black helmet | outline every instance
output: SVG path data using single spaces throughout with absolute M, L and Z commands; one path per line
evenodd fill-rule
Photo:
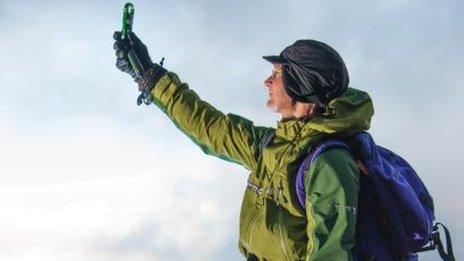
M 294 44 L 287 47 L 277 56 L 263 56 L 264 59 L 272 63 L 278 63 L 283 65 L 283 79 L 284 87 L 288 95 L 295 101 L 315 103 L 325 107 L 330 100 L 341 95 L 347 89 L 349 82 L 349 76 L 345 65 L 339 54 L 332 48 L 326 44 L 315 40 L 297 40 Z

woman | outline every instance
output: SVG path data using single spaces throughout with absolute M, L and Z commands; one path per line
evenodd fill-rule
M 282 117 L 275 128 L 256 126 L 249 120 L 234 114 L 224 114 L 201 99 L 173 73 L 152 62 L 145 46 L 132 32 L 129 39 L 121 40 L 121 33 L 117 31 L 114 35 L 118 69 L 131 74 L 138 83 L 144 101 L 148 104 L 152 102 L 162 109 L 174 123 L 208 154 L 242 165 L 251 171 L 241 207 L 239 249 L 248 260 L 351 260 L 355 241 L 357 206 L 359 183 L 359 172 L 353 157 L 345 149 L 333 149 L 321 154 L 306 172 L 304 186 L 307 197 L 304 210 L 299 206 L 294 184 L 298 167 L 309 148 L 328 137 L 349 135 L 369 128 L 373 110 L 371 99 L 366 93 L 348 87 L 349 77 L 343 61 L 336 51 L 324 43 L 312 40 L 300 40 L 288 47 L 278 56 L 265 56 L 273 65 L 273 73 L 263 82 L 270 94 L 266 105 Z M 129 49 L 135 50 L 144 68 L 139 76 L 135 73 L 126 57 Z

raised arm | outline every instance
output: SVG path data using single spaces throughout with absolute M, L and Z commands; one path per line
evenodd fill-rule
M 160 107 L 176 125 L 178 128 L 191 138 L 194 142 L 200 146 L 205 153 L 216 156 L 226 160 L 238 163 L 249 169 L 255 169 L 258 155 L 258 147 L 262 137 L 270 128 L 254 126 L 253 122 L 249 120 L 234 114 L 225 114 L 215 108 L 208 103 L 200 99 L 196 93 L 188 88 L 187 84 L 181 82 L 175 73 L 166 73 L 158 82 L 151 92 L 154 103 Z
M 115 32 L 114 37 L 116 41 L 114 45 L 117 58 L 116 66 L 121 70 L 130 74 L 138 84 L 142 94 L 139 100 L 148 104 L 153 102 L 164 111 L 177 127 L 187 135 L 208 154 L 213 155 L 232 162 L 238 163 L 249 169 L 255 169 L 259 153 L 259 143 L 266 132 L 273 129 L 254 126 L 253 122 L 234 114 L 225 114 L 199 98 L 195 92 L 189 89 L 188 85 L 180 81 L 176 74 L 169 72 L 151 61 L 147 48 L 133 32 L 127 39 L 121 39 L 121 32 Z M 132 50 L 136 53 L 143 69 L 139 73 L 135 72 L 127 58 L 127 53 Z

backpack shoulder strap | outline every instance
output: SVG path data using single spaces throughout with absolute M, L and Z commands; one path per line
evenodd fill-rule
M 320 142 L 314 146 L 310 146 L 303 159 L 297 171 L 295 183 L 296 193 L 300 206 L 304 211 L 305 207 L 306 192 L 305 189 L 305 175 L 307 171 L 310 167 L 317 159 L 320 155 L 329 150 L 337 148 L 345 149 L 349 151 L 349 147 L 344 141 L 336 139 L 330 139 Z

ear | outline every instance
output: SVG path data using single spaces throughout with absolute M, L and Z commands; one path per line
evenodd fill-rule
M 312 103 L 308 103 L 296 102 L 294 106 L 294 116 L 297 118 L 309 118 L 313 116 L 316 112 L 316 108 L 317 108 L 316 104 Z

